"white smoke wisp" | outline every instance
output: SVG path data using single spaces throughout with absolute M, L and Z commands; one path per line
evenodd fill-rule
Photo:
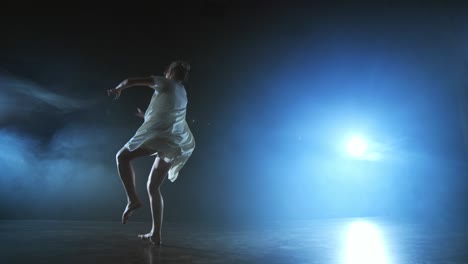
M 46 106 L 50 107 L 62 113 L 66 113 L 90 107 L 97 103 L 98 99 L 85 99 L 87 100 L 73 98 L 50 91 L 35 82 L 20 78 L 8 73 L 0 72 L 0 121 L 5 118 L 18 115 L 26 115 L 32 111 L 40 111 Z

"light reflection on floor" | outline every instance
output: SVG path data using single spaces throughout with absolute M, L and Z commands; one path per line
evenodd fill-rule
M 150 223 L 134 222 L 122 225 L 117 222 L 47 221 L 0 221 L 0 263 L 101 263 L 142 263 L 146 264 L 165 263 L 269 263 L 366 264 L 411 264 L 415 263 L 436 264 L 455 264 L 468 263 L 468 228 L 463 225 L 457 226 L 447 223 L 437 226 L 415 222 L 404 222 L 381 219 L 330 219 L 312 221 L 271 223 L 262 225 L 251 225 L 243 227 L 165 223 L 163 233 L 164 243 L 163 247 L 153 246 L 137 239 L 137 234 L 148 230 Z
M 391 264 L 390 257 L 387 251 L 387 247 L 385 238 L 380 229 L 379 226 L 369 221 L 361 220 L 357 220 L 351 222 L 347 227 L 346 233 L 344 235 L 345 244 L 344 264 Z

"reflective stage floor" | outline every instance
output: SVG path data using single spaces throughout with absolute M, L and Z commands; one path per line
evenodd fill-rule
M 114 263 L 271 263 L 392 264 L 449 264 L 468 263 L 468 226 L 449 224 L 438 225 L 380 219 L 337 219 L 284 223 L 272 223 L 261 226 L 228 227 L 188 224 L 164 223 L 162 246 L 154 246 L 137 238 L 137 234 L 150 230 L 150 224 L 145 222 L 130 222 L 125 225 L 115 222 L 51 221 L 0 221 L 0 240 L 1 252 L 0 263 L 8 264 L 19 263 Z

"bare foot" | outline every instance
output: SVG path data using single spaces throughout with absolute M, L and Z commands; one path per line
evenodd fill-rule
M 148 240 L 151 244 L 156 245 L 161 245 L 162 243 L 160 236 L 156 235 L 151 234 L 153 233 L 148 233 L 146 234 L 139 234 L 138 237 L 143 240 Z
M 135 202 L 132 202 L 128 203 L 123 213 L 122 218 L 122 224 L 125 224 L 130 216 L 132 215 L 133 211 L 141 207 L 142 207 L 142 203 L 139 201 Z

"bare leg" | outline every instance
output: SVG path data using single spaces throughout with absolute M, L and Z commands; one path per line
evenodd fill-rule
M 134 158 L 140 157 L 147 156 L 151 154 L 150 152 L 144 149 L 138 149 L 131 151 L 124 146 L 116 155 L 116 159 L 119 175 L 126 192 L 127 198 L 127 205 L 122 216 L 122 223 L 125 224 L 128 219 L 131 215 L 134 210 L 140 208 L 142 204 L 138 197 L 136 192 L 135 181 L 135 174 L 131 162 Z
M 146 234 L 142 234 L 138 236 L 142 239 L 147 240 L 154 244 L 161 244 L 161 231 L 163 219 L 163 214 L 164 204 L 162 195 L 160 191 L 160 188 L 172 164 L 165 162 L 157 156 L 154 163 L 149 176 L 147 184 L 147 189 L 151 206 L 152 220 L 152 228 L 150 232 Z

